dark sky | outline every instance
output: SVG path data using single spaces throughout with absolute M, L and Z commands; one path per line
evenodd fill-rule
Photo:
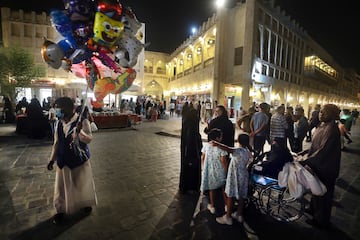
M 280 5 L 285 12 L 298 22 L 308 33 L 311 37 L 327 50 L 342 67 L 349 67 L 356 70 L 360 74 L 360 42 L 355 36 L 355 31 L 359 29 L 360 19 L 358 16 L 358 9 L 355 5 L 356 1 L 346 0 L 339 1 L 317 0 L 276 0 L 277 5 Z M 146 0 L 119 0 L 123 6 L 130 6 L 136 15 L 138 20 L 146 24 L 146 42 L 150 42 L 147 50 L 171 53 L 191 34 L 191 29 L 193 26 L 198 27 L 212 15 L 215 11 L 214 0 L 184 0 L 180 1 Z M 0 0 L 0 6 L 9 6 L 14 9 L 21 8 L 25 10 L 45 11 L 49 13 L 51 8 L 64 9 L 62 0 L 37 0 L 35 5 L 31 5 L 30 1 L 20 0 Z M 234 4 L 235 0 L 229 0 L 228 6 Z M 38 2 L 44 2 L 39 5 Z

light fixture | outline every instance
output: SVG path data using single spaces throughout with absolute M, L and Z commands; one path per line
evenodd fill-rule
M 197 28 L 196 27 L 192 27 L 191 31 L 193 35 L 195 35 L 197 31 Z
M 225 4 L 225 0 L 216 0 L 215 3 L 216 7 L 218 8 L 222 8 Z

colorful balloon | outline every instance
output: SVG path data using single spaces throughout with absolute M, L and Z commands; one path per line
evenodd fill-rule
M 94 1 L 92 0 L 63 0 L 64 5 L 67 13 L 67 15 L 71 20 L 73 22 L 79 22 L 77 21 L 84 22 L 88 22 L 89 20 L 93 20 L 96 10 L 96 5 Z
M 68 43 L 70 48 L 76 48 L 76 42 L 72 34 L 73 32 L 71 19 L 62 11 L 58 10 L 52 10 L 50 13 L 50 20 L 52 24 L 59 34 L 66 38 L 66 42 Z
M 136 71 L 130 68 L 125 72 L 114 79 L 114 78 L 109 77 L 105 77 L 97 80 L 95 83 L 94 89 L 93 89 L 96 100 L 91 102 L 92 106 L 96 108 L 100 108 L 104 105 L 103 100 L 109 93 L 115 94 L 123 92 L 127 90 L 132 84 L 136 77 Z
M 138 56 L 144 47 L 144 44 L 139 41 L 135 36 L 131 35 L 124 35 L 117 43 L 118 48 L 115 52 L 115 62 L 116 62 L 121 66 L 126 68 L 135 66 L 137 62 Z
M 118 0 L 99 0 L 97 8 L 98 12 L 100 12 L 111 18 L 115 20 L 121 20 L 122 9 L 122 5 L 120 4 Z
M 92 103 L 94 107 L 99 108 L 103 106 L 103 98 L 110 93 L 116 94 L 127 90 L 132 84 L 136 76 L 136 72 L 132 67 L 137 63 L 137 59 L 139 54 L 146 45 L 141 42 L 142 34 L 139 30 L 141 28 L 141 24 L 137 19 L 131 8 L 127 7 L 123 9 L 118 0 L 63 0 L 65 11 L 55 10 L 50 11 L 50 18 L 52 25 L 63 38 L 56 43 L 45 39 L 41 51 L 43 59 L 49 66 L 55 69 L 63 68 L 67 71 L 71 71 L 75 76 L 86 79 L 88 87 L 93 90 L 96 100 Z
M 122 22 L 113 19 L 98 11 L 95 15 L 94 27 L 93 34 L 94 32 L 93 40 L 97 43 L 103 46 L 110 47 L 119 39 L 123 31 L 124 26 Z
M 126 7 L 125 6 L 124 11 L 122 18 L 122 22 L 124 23 L 124 31 L 130 34 L 136 35 L 141 26 L 141 24 L 137 19 L 134 13 L 130 7 Z
M 44 37 L 44 42 L 42 46 L 41 53 L 41 55 L 44 61 L 50 66 L 55 69 L 59 69 L 60 68 L 62 64 L 62 60 L 64 59 L 64 53 L 63 51 L 58 44 L 56 44 L 53 42 L 45 38 Z

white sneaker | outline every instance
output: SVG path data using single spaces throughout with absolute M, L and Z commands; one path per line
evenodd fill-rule
M 235 212 L 231 214 L 232 218 L 236 219 L 239 223 L 242 223 L 243 222 L 243 218 L 240 214 L 239 216 L 237 211 L 235 211 Z
M 223 224 L 232 225 L 233 221 L 232 223 L 232 219 L 231 217 L 227 217 L 226 213 L 225 215 L 221 216 L 223 217 L 218 217 L 216 218 L 216 222 L 220 223 L 218 224 Z
M 210 212 L 210 213 L 215 214 L 215 209 L 210 203 L 209 205 L 208 203 L 207 208 Z

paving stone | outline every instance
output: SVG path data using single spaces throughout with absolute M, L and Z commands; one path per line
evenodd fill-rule
M 304 239 L 309 240 L 336 239 L 355 240 L 360 234 L 359 208 L 360 204 L 359 190 L 360 180 L 358 172 L 360 168 L 359 156 L 360 142 L 358 125 L 352 131 L 353 142 L 348 148 L 355 150 L 342 153 L 341 169 L 335 192 L 335 204 L 332 218 L 336 229 L 329 233 L 314 229 L 305 223 L 305 217 L 292 224 L 280 223 L 259 213 L 254 209 L 246 209 L 245 219 L 254 232 L 254 236 L 249 236 L 241 225 L 225 226 L 217 224 L 214 217 L 205 208 L 208 200 L 204 198 L 198 215 L 192 219 L 199 194 L 182 195 L 178 193 L 180 166 L 180 138 L 181 119 L 163 120 L 155 123 L 145 122 L 135 127 L 137 131 L 100 130 L 94 133 L 94 139 L 90 146 L 92 157 L 90 161 L 92 165 L 96 190 L 98 197 L 98 205 L 94 207 L 91 215 L 87 217 L 68 216 L 64 227 L 52 226 L 50 219 L 54 213 L 53 198 L 55 171 L 49 171 L 45 169 L 51 149 L 51 142 L 32 142 L 25 139 L 7 139 L 6 145 L 0 144 L 0 240 L 23 233 L 22 238 L 11 238 L 15 240 L 36 238 L 41 240 L 45 233 L 57 240 L 69 240 L 76 239 L 97 240 L 182 239 L 186 240 L 221 239 L 252 239 L 255 235 L 260 239 Z M 170 136 L 159 135 L 155 132 L 168 132 Z M 273 229 L 281 229 L 281 235 Z M 0 140 L 2 130 L 0 125 Z

